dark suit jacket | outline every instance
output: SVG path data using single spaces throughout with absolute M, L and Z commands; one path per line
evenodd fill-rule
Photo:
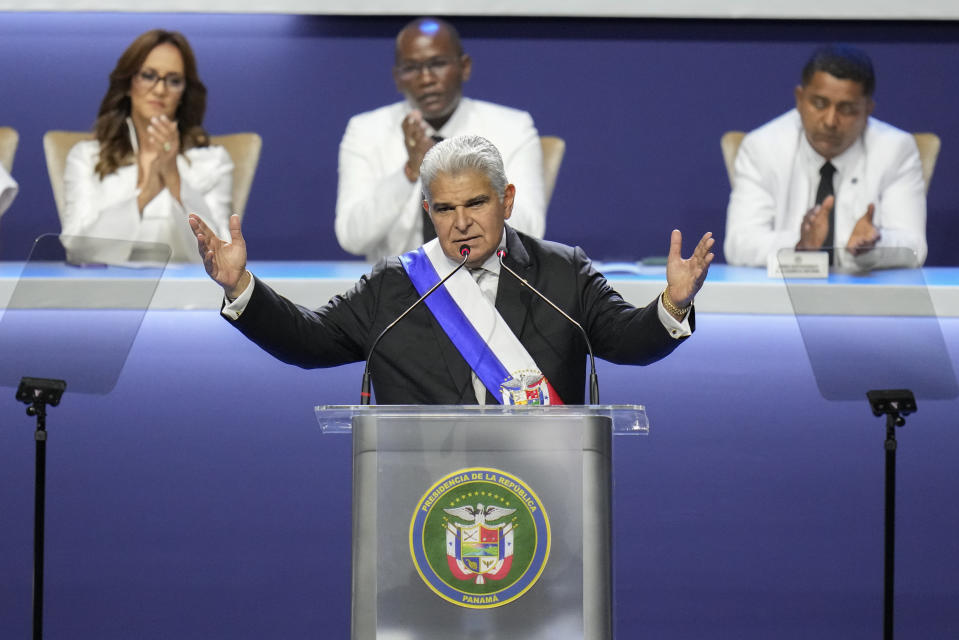
M 314 312 L 288 301 L 257 279 L 249 304 L 234 325 L 250 339 L 282 361 L 306 368 L 325 367 L 364 360 L 379 333 L 420 297 L 397 258 L 382 260 L 348 292 Z M 617 363 L 645 365 L 666 356 L 682 342 L 671 337 L 658 319 L 656 300 L 641 309 L 626 303 L 594 268 L 581 249 L 532 238 L 507 227 L 507 264 L 583 326 L 589 336 L 596 356 Z M 376 402 L 380 404 L 476 404 L 469 367 L 423 303 L 384 337 L 372 358 L 371 369 Z M 584 403 L 586 345 L 577 329 L 505 271 L 501 272 L 495 306 L 566 404 Z M 487 403 L 499 402 L 488 395 Z

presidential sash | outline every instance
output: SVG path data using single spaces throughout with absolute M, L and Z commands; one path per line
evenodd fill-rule
M 424 301 L 444 331 L 487 389 L 504 404 L 551 405 L 564 404 L 519 340 L 467 271 L 463 269 L 452 276 L 442 287 Z M 438 240 L 434 239 L 417 249 L 399 257 L 417 292 L 422 295 L 440 280 L 437 270 L 449 272 L 449 261 L 443 252 Z

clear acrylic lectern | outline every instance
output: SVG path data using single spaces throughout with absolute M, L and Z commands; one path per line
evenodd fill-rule
M 612 637 L 611 548 L 611 441 L 613 433 L 646 434 L 649 425 L 643 406 L 317 406 L 316 415 L 325 432 L 353 432 L 353 563 L 352 638 L 360 639 L 524 638 L 607 639 Z

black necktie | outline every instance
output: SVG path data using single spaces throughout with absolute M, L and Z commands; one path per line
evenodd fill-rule
M 819 205 L 830 195 L 834 196 L 833 179 L 836 169 L 828 160 L 820 169 L 821 179 L 817 191 L 815 203 Z M 829 215 L 828 230 L 822 248 L 830 251 L 830 262 L 832 262 L 832 251 L 834 243 L 834 229 L 836 205 L 835 197 Z
M 422 221 L 423 243 L 428 242 L 436 237 L 436 232 L 428 212 L 420 204 L 420 208 L 422 216 Z M 444 138 L 436 134 L 430 136 L 434 142 L 441 142 Z

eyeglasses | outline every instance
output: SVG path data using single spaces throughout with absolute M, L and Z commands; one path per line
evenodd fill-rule
M 144 91 L 148 91 L 152 89 L 161 81 L 165 84 L 166 89 L 173 93 L 180 93 L 186 88 L 186 79 L 183 75 L 175 73 L 171 73 L 161 76 L 155 71 L 151 69 L 145 69 L 138 72 L 133 78 L 133 82 L 137 89 Z
M 434 58 L 424 62 L 416 62 L 404 61 L 395 67 L 400 78 L 408 80 L 417 76 L 425 70 L 430 72 L 431 74 L 438 75 L 446 71 L 449 67 L 457 62 L 457 58 Z

